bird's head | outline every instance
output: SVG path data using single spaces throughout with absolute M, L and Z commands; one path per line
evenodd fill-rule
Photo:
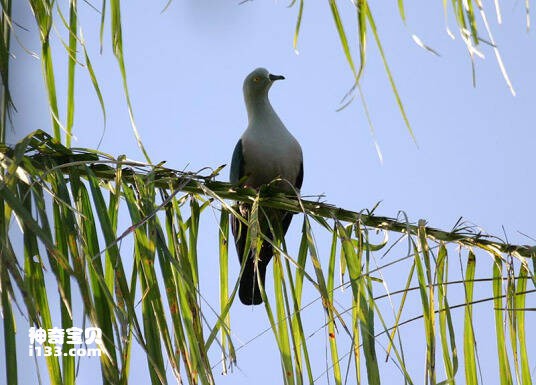
M 253 71 L 245 78 L 243 86 L 244 95 L 247 99 L 265 95 L 267 94 L 272 84 L 277 80 L 286 79 L 281 75 L 275 75 L 271 74 L 264 68 L 258 68 Z

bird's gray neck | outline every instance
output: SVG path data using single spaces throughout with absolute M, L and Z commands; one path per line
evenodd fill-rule
M 267 94 L 266 95 L 256 96 L 253 98 L 249 97 L 245 97 L 245 101 L 248 117 L 249 123 L 260 118 L 258 117 L 273 116 L 277 116 L 270 103 Z

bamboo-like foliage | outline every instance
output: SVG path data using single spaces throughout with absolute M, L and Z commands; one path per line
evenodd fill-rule
M 421 383 L 421 378 L 404 352 L 408 344 L 423 344 L 425 383 L 479 383 L 480 370 L 474 317 L 479 301 L 493 302 L 498 369 L 490 375 L 504 383 L 532 384 L 525 318 L 530 315 L 525 304 L 535 285 L 536 253 L 535 246 L 512 245 L 461 224 L 448 232 L 426 226 L 426 222 L 375 216 L 374 210 L 357 212 L 281 194 L 268 187 L 257 192 L 216 181 L 220 169 L 206 175 L 180 172 L 152 164 L 137 131 L 129 96 L 122 44 L 121 4 L 119 0 L 102 1 L 100 32 L 102 46 L 107 11 L 110 17 L 111 45 L 118 62 L 133 130 L 147 163 L 135 162 L 94 151 L 70 149 L 75 110 L 74 92 L 79 51 L 105 116 L 105 104 L 80 29 L 77 0 L 69 0 L 67 17 L 55 1 L 29 0 L 39 33 L 43 74 L 49 104 L 52 136 L 38 130 L 20 141 L 15 147 L 0 147 L 0 295 L 7 385 L 20 383 L 18 359 L 28 351 L 17 345 L 16 333 L 24 332 L 26 325 L 17 325 L 17 312 L 28 320 L 28 325 L 48 329 L 59 325 L 65 329 L 88 322 L 102 330 L 101 383 L 106 384 L 128 384 L 134 344 L 144 353 L 151 384 L 165 384 L 169 382 L 215 384 L 215 352 L 219 353 L 224 374 L 239 359 L 232 331 L 231 309 L 235 304 L 238 280 L 229 273 L 229 215 L 239 216 L 230 200 L 250 201 L 253 209 L 249 219 L 249 243 L 254 247 L 264 237 L 257 223 L 266 206 L 303 214 L 302 234 L 297 255 L 276 241 L 271 292 L 263 290 L 264 308 L 280 356 L 283 384 L 298 384 L 331 381 L 340 385 L 353 378 L 359 383 Z M 355 64 L 351 37 L 347 36 L 337 1 L 328 1 L 345 57 L 355 77 L 356 90 L 366 62 L 368 32 L 372 32 L 404 121 L 412 134 L 368 0 L 354 1 L 358 24 L 356 40 L 360 64 Z M 210 305 L 216 300 L 205 297 L 200 280 L 199 236 L 201 220 L 211 208 L 219 213 L 219 225 L 213 227 L 219 244 L 219 309 Z M 479 54 L 477 47 L 481 40 L 475 14 L 479 13 L 492 45 L 493 41 L 481 1 L 454 1 L 444 3 L 445 14 L 450 9 L 471 56 Z M 9 90 L 9 62 L 12 27 L 11 0 L 1 0 L 0 75 L 2 82 L 0 140 L 3 144 L 12 101 Z M 50 40 L 50 29 L 59 19 L 69 35 L 66 47 L 67 69 L 66 118 L 59 116 L 58 99 Z M 77 359 L 64 354 L 46 357 L 48 384 L 75 384 Z M 319 369 L 308 330 L 316 326 L 325 331 L 326 369 Z M 404 286 L 393 291 L 384 275 L 393 265 L 407 273 Z M 404 338 L 404 325 L 423 321 L 422 340 Z M 458 279 L 453 279 L 449 263 L 456 250 L 466 263 Z M 418 292 L 421 305 L 418 316 L 407 319 L 408 297 Z M 475 300 L 475 282 L 488 281 L 490 297 Z M 384 352 L 389 365 L 397 367 L 398 379 L 382 377 Z M 324 323 L 306 318 L 305 311 L 316 304 L 324 315 Z M 327 253 L 316 243 L 315 236 L 326 231 L 332 240 Z M 493 274 L 477 279 L 475 263 L 486 264 L 485 253 Z M 300 0 L 294 41 L 297 46 L 305 0 Z M 464 307 L 464 319 L 453 317 L 456 307 Z M 376 254 L 393 258 L 379 266 Z M 404 2 L 397 1 L 401 18 L 405 20 Z M 494 47 L 503 76 L 509 82 L 498 52 Z M 72 310 L 82 304 L 83 316 L 79 319 Z M 464 294 L 461 301 L 451 292 L 458 287 Z M 457 350 L 460 329 L 464 354 Z M 310 290 L 319 301 L 305 300 Z M 377 244 L 375 232 L 387 235 Z M 407 251 L 398 245 L 403 238 L 407 243 Z M 59 302 L 59 314 L 54 314 L 54 302 Z M 387 241 L 394 234 L 400 234 L 398 241 Z M 121 248 L 123 241 L 133 248 Z M 120 220 L 129 222 L 122 229 Z
M 278 256 L 274 261 L 273 296 L 263 292 L 266 313 L 280 353 L 284 384 L 313 383 L 321 373 L 315 372 L 306 331 L 310 326 L 302 316 L 304 286 L 313 287 L 325 312 L 331 375 L 335 383 L 342 384 L 349 375 L 349 368 L 343 369 L 341 361 L 353 362 L 355 378 L 374 384 L 382 382 L 379 347 L 386 350 L 405 381 L 415 383 L 411 365 L 404 360 L 405 342 L 400 333 L 407 296 L 415 289 L 420 293 L 424 334 L 426 382 L 432 384 L 460 379 L 459 362 L 452 308 L 466 306 L 463 328 L 463 362 L 466 384 L 478 383 L 478 362 L 474 324 L 475 247 L 490 253 L 493 273 L 491 280 L 495 319 L 499 373 L 502 383 L 510 383 L 515 376 L 530 385 L 530 363 L 527 349 L 524 302 L 533 289 L 527 291 L 527 281 L 534 283 L 535 247 L 510 245 L 463 228 L 447 232 L 416 224 L 347 211 L 321 203 L 303 200 L 266 189 L 251 191 L 214 180 L 219 170 L 209 175 L 185 173 L 84 150 L 70 150 L 40 130 L 0 153 L 2 169 L 0 195 L 4 211 L 2 236 L 2 294 L 8 383 L 17 384 L 17 358 L 20 353 L 15 343 L 14 302 L 17 297 L 31 325 L 48 329 L 54 326 L 50 303 L 57 291 L 61 305 L 61 328 L 77 325 L 71 309 L 80 300 L 83 304 L 85 319 L 103 330 L 102 383 L 127 383 L 133 342 L 141 346 L 147 357 L 148 370 L 153 384 L 166 384 L 170 376 L 189 383 L 214 384 L 212 350 L 220 350 L 225 369 L 237 361 L 230 314 L 237 289 L 237 279 L 228 275 L 229 214 L 238 215 L 226 199 L 249 201 L 261 213 L 264 206 L 304 213 L 302 237 L 297 259 L 277 243 Z M 218 228 L 220 255 L 220 307 L 214 322 L 208 322 L 207 312 L 213 312 L 200 291 L 198 249 L 199 223 L 207 207 L 215 207 L 221 214 Z M 386 285 L 381 272 L 391 264 L 403 264 L 409 260 L 409 274 L 392 318 L 379 301 L 378 284 Z M 462 302 L 454 307 L 449 301 L 448 287 L 455 283 L 448 279 L 449 243 L 456 243 L 467 260 L 464 277 L 458 282 L 466 292 Z M 395 253 L 386 240 L 373 245 L 370 232 L 375 228 L 388 232 L 401 232 L 408 242 L 406 255 L 376 268 L 375 252 Z M 75 383 L 74 357 L 46 357 L 50 383 Z M 330 231 L 332 239 L 327 265 L 316 244 L 311 220 L 319 224 L 319 231 Z M 342 277 L 341 286 L 351 288 L 351 304 L 340 305 L 336 295 L 337 263 Z M 122 232 L 117 226 L 125 204 L 132 224 Z M 21 227 L 25 245 L 16 244 L 16 230 L 7 225 L 15 218 Z M 133 240 L 133 251 L 125 254 L 118 245 L 128 238 Z M 53 275 L 57 287 L 45 284 L 46 275 Z M 340 352 L 340 345 L 351 347 L 350 358 Z M 249 224 L 252 229 L 258 221 L 252 213 Z M 264 236 L 258 229 L 249 242 Z M 445 374 L 437 372 L 439 367 L 445 367 Z

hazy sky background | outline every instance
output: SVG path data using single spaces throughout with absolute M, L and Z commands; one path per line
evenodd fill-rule
M 525 31 L 523 1 L 502 6 L 503 25 L 498 26 L 493 8 L 485 9 L 517 95 L 513 98 L 502 78 L 492 50 L 484 43 L 480 48 L 487 58 L 475 60 L 477 87 L 472 86 L 471 63 L 465 47 L 458 34 L 449 8 L 448 24 L 457 37 L 453 41 L 446 32 L 441 1 L 406 2 L 407 24 L 400 21 L 395 0 L 372 8 L 391 69 L 418 142 L 417 148 L 405 127 L 372 36 L 369 37 L 367 63 L 362 85 L 383 157 L 383 165 L 378 159 L 364 111 L 359 99 L 338 113 L 339 102 L 354 82 L 340 46 L 327 2 L 306 1 L 297 55 L 293 50 L 292 42 L 298 7 L 287 8 L 287 3 L 259 0 L 246 2 L 213 0 L 175 0 L 163 14 L 159 13 L 166 3 L 131 0 L 122 4 L 124 48 L 129 87 L 136 122 L 146 148 L 155 163 L 166 159 L 168 167 L 195 171 L 207 166 L 215 168 L 230 162 L 232 149 L 248 123 L 242 96 L 242 78 L 259 65 L 287 78 L 272 87 L 271 102 L 287 127 L 302 144 L 305 173 L 302 195 L 325 194 L 327 202 L 357 211 L 382 203 L 375 213 L 393 217 L 402 209 L 413 222 L 423 217 L 433 226 L 449 230 L 461 216 L 492 234 L 503 236 L 503 226 L 511 243 L 535 243 L 517 231 L 536 237 L 534 194 L 534 152 L 536 141 L 536 58 L 534 31 Z M 103 54 L 99 54 L 98 36 L 100 15 L 83 2 L 79 2 L 82 31 L 107 105 L 107 123 L 100 150 L 115 156 L 126 154 L 130 159 L 143 160 L 131 129 L 118 67 L 111 51 L 107 24 Z M 17 28 L 11 84 L 17 111 L 9 143 L 13 143 L 36 128 L 51 131 L 40 64 L 20 47 L 39 53 L 35 23 L 26 2 L 15 2 L 14 20 L 30 32 Z M 217 384 L 270 384 L 282 382 L 279 357 L 270 331 L 238 351 L 238 370 L 224 378 L 215 371 Z M 103 130 L 103 117 L 86 70 L 78 67 L 74 147 L 96 148 Z M 218 308 L 217 280 L 216 227 L 218 212 L 206 215 L 200 247 L 202 290 L 208 303 Z M 236 346 L 264 331 L 269 326 L 263 307 L 247 308 L 236 301 L 231 314 Z M 315 376 L 325 369 L 325 333 L 322 312 L 319 304 L 304 313 L 307 335 L 314 333 Z M 494 372 L 495 342 L 484 337 L 493 332 L 492 303 L 486 303 L 481 335 L 477 329 L 480 359 Z M 57 39 L 53 46 L 59 99 L 64 101 L 66 93 L 66 57 Z M 357 55 L 353 5 L 349 2 L 339 2 L 353 51 Z M 422 378 L 423 349 L 407 343 L 408 358 L 420 364 L 411 365 L 415 379 Z M 146 359 L 139 354 L 131 366 L 133 383 L 147 383 Z M 35 383 L 34 362 L 28 358 L 19 364 L 20 383 Z M 302 220 L 297 216 L 287 238 L 291 254 L 296 253 Z M 18 345 L 24 359 L 28 343 L 25 323 L 19 318 Z M 405 339 L 422 338 L 422 321 L 402 331 Z M 441 54 L 439 58 L 415 45 L 410 35 L 415 34 Z M 488 255 L 479 254 L 478 274 L 489 275 L 491 269 Z M 329 246 L 318 232 L 320 259 L 326 268 Z M 101 373 L 86 369 L 79 383 L 93 383 Z M 54 35 L 66 36 L 61 20 L 57 17 Z M 492 288 L 486 283 L 477 297 L 490 297 Z M 390 289 L 401 288 L 407 275 L 397 283 L 395 270 Z M 406 316 L 419 314 L 420 298 L 413 296 L 414 311 Z M 454 272 L 459 272 L 456 253 L 452 252 Z M 41 376 L 46 379 L 44 358 L 40 358 Z M 119 231 L 129 227 L 126 213 Z M 218 179 L 227 180 L 229 171 L 226 167 Z M 485 384 L 493 384 L 495 376 L 487 374 Z M 231 273 L 235 278 L 239 267 L 232 263 Z M 267 291 L 274 289 L 269 274 Z M 393 363 L 389 369 L 401 379 Z M 463 348 L 460 332 L 457 349 Z M 66 2 L 61 3 L 62 11 L 67 14 Z M 314 293 L 309 291 L 306 297 L 312 300 Z M 218 362 L 216 352 L 210 362 Z M 328 383 L 324 376 L 317 383 Z M 237 258 L 232 250 L 231 263 Z M 463 318 L 463 310 L 454 314 Z M 380 362 L 385 357 L 379 349 Z

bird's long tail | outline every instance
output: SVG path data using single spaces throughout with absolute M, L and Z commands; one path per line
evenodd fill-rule
M 245 251 L 248 227 L 235 217 L 231 215 L 231 226 L 235 241 L 236 248 L 240 263 L 244 265 L 243 271 L 240 278 L 239 293 L 239 297 L 242 303 L 246 305 L 257 305 L 263 303 L 259 282 L 264 286 L 267 267 L 273 256 L 273 247 L 269 242 L 263 241 L 259 253 L 257 261 L 252 250 Z M 276 233 L 281 234 L 278 238 L 283 238 L 290 224 L 292 217 L 292 213 L 285 213 L 281 212 L 279 217 L 281 221 L 281 227 L 276 229 Z M 249 207 L 244 204 L 241 211 L 247 220 L 249 216 Z M 275 239 L 269 230 L 265 234 L 271 239 Z M 277 221 L 273 221 L 272 225 L 277 226 Z M 261 227 L 267 228 L 266 225 Z M 245 262 L 242 260 L 246 258 Z
M 255 262 L 255 257 L 252 251 L 249 252 L 245 264 L 240 280 L 239 291 L 239 297 L 242 303 L 246 305 L 257 305 L 263 302 L 259 285 L 259 280 L 263 287 L 265 283 L 266 269 L 273 255 L 273 250 L 271 245 L 266 242 L 263 242 L 260 251 L 258 260 Z

